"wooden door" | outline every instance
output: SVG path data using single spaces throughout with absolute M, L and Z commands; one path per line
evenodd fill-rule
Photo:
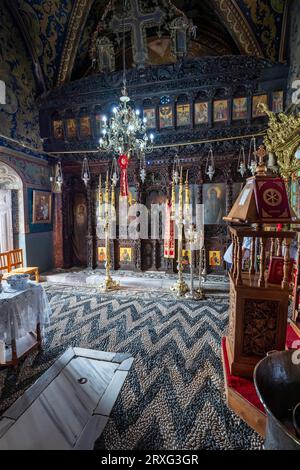
M 13 236 L 12 215 L 11 190 L 0 190 L 0 252 L 8 251 L 13 249 Z

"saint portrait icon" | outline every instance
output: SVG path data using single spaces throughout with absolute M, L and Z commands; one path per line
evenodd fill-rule
M 191 258 L 191 254 L 190 250 L 183 249 L 182 252 L 182 263 L 184 266 L 188 266 L 190 263 Z
M 160 106 L 159 111 L 160 128 L 162 128 L 171 127 L 173 124 L 173 117 L 172 106 L 170 105 L 166 105 L 164 106 Z
M 124 263 L 128 263 L 132 261 L 132 248 L 128 247 L 121 247 L 120 250 L 120 261 Z
M 101 264 L 102 263 L 106 261 L 106 254 L 105 247 L 98 247 L 98 260 Z
M 273 92 L 272 99 L 272 111 L 275 113 L 279 113 L 283 112 L 283 91 L 275 91 L 277 92 Z
M 260 109 L 258 105 L 261 103 L 268 107 L 268 97 L 265 93 L 265 95 L 259 95 L 253 96 L 252 107 L 252 116 L 253 118 L 265 116 L 265 112 Z
M 228 120 L 228 100 L 218 100 L 214 102 L 214 122 L 223 122 Z
M 156 127 L 156 117 L 155 108 L 147 108 L 143 110 L 143 116 L 146 120 L 146 127 L 149 129 L 155 129 Z
M 243 97 L 239 98 L 234 98 L 233 101 L 233 105 L 232 116 L 233 120 L 247 119 L 246 118 L 248 117 L 248 113 L 247 98 L 246 97 Z
M 222 224 L 222 218 L 225 214 L 225 185 L 222 183 L 217 183 L 215 184 L 204 184 L 203 187 L 204 217 L 204 224 Z
M 184 104 L 177 104 L 177 126 L 185 126 L 190 124 L 190 104 L 188 103 Z
M 38 191 L 33 191 L 33 212 L 32 223 L 36 224 L 38 223 L 51 224 L 51 215 L 52 195 L 50 192 Z
M 197 102 L 199 103 L 195 103 L 195 125 L 199 124 L 203 124 L 208 123 L 208 102 Z
M 61 120 L 54 120 L 53 123 L 53 134 L 55 139 L 58 140 L 63 140 L 64 138 L 64 132 L 63 121 Z
M 222 265 L 221 264 L 221 260 L 220 251 L 209 251 L 209 265 L 213 267 Z

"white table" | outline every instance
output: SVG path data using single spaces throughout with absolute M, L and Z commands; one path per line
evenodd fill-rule
M 0 295 L 0 341 L 5 342 L 5 357 L 0 360 L 0 365 L 17 365 L 20 358 L 34 349 L 41 348 L 44 326 L 49 323 L 49 318 L 51 313 L 51 309 L 46 295 L 42 286 L 33 282 L 29 282 L 27 288 L 21 291 L 17 291 L 10 288 L 8 284 L 4 283 L 3 287 L 3 291 Z

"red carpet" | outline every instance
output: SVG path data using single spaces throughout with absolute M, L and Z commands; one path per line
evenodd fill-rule
M 238 393 L 245 399 L 261 411 L 264 412 L 264 408 L 259 399 L 256 392 L 253 380 L 241 377 L 235 376 L 230 374 L 229 365 L 226 347 L 226 339 L 222 337 L 222 347 L 225 365 L 225 369 L 226 373 L 228 386 L 234 390 Z M 300 339 L 292 327 L 289 324 L 287 330 L 286 345 L 287 349 L 292 348 L 293 342 Z M 300 344 L 297 348 L 300 349 Z

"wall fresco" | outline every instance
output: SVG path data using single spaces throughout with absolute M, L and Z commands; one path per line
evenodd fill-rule
M 36 92 L 36 85 L 33 72 L 33 68 L 22 39 L 9 13 L 2 3 L 0 3 L 0 15 L 1 19 L 0 38 L 0 79 L 5 80 L 7 93 L 5 105 L 0 105 L 0 133 L 5 136 L 15 139 L 36 148 L 41 148 L 41 142 L 39 136 L 39 128 L 38 111 L 35 104 Z

